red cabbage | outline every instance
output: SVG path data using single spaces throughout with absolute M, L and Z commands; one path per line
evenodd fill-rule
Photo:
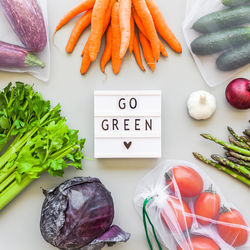
M 42 208 L 40 226 L 42 235 L 46 241 L 61 249 L 72 249 L 96 250 L 100 249 L 106 244 L 111 245 L 117 242 L 129 240 L 129 235 L 123 231 L 117 226 L 111 226 L 114 216 L 114 208 L 112 196 L 99 179 L 88 177 L 76 177 L 63 183 L 51 191 L 43 191 L 46 197 Z

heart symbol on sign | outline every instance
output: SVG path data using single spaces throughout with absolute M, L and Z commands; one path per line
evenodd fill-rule
M 127 151 L 130 147 L 132 143 L 131 141 L 129 142 L 123 141 L 125 142 L 123 142 L 125 146 L 127 149 Z

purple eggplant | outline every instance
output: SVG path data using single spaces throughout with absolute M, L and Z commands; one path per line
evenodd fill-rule
M 42 51 L 45 47 L 47 42 L 46 28 L 42 12 L 36 0 L 0 0 L 0 3 L 5 14 L 13 29 L 16 33 L 21 41 L 27 49 L 31 51 L 38 52 Z
M 37 66 L 44 67 L 44 63 L 41 61 L 34 55 L 29 52 L 24 48 L 19 46 L 7 43 L 0 41 L 0 67 L 9 68 L 22 68 L 30 66 Z

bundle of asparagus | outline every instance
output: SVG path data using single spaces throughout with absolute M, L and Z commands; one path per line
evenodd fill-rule
M 193 152 L 193 155 L 198 159 L 205 163 L 215 167 L 220 170 L 230 175 L 236 179 L 242 182 L 248 186 L 250 186 L 250 130 L 246 129 L 243 133 L 244 135 L 240 136 L 230 127 L 227 128 L 231 135 L 229 137 L 229 143 L 218 139 L 209 134 L 201 134 L 201 136 L 223 146 L 226 151 L 225 154 L 225 158 L 217 154 L 212 154 L 211 157 L 213 160 L 208 159 L 202 155 L 196 152 Z

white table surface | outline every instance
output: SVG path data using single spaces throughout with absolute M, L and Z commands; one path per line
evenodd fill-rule
M 202 79 L 185 44 L 181 28 L 185 11 L 185 1 L 179 0 L 171 1 L 157 0 L 160 7 L 167 21 L 172 28 L 183 45 L 183 55 L 177 55 L 168 49 L 169 55 L 168 59 L 161 58 L 153 75 L 148 68 L 146 74 L 140 71 L 133 57 L 126 55 L 120 74 L 116 76 L 112 74 L 110 63 L 107 67 L 107 77 L 100 72 L 99 65 L 100 58 L 92 65 L 86 76 L 81 76 L 79 72 L 81 58 L 82 42 L 86 41 L 89 30 L 83 35 L 77 47 L 72 55 L 67 55 L 64 51 L 67 39 L 76 20 L 68 24 L 57 35 L 55 41 L 57 48 L 51 44 L 51 77 L 48 83 L 42 82 L 26 74 L 13 74 L 1 72 L 0 77 L 2 87 L 9 82 L 18 80 L 33 84 L 35 89 L 39 91 L 54 104 L 61 103 L 63 114 L 67 117 L 68 123 L 71 127 L 80 130 L 80 135 L 87 138 L 84 152 L 86 156 L 92 158 L 94 154 L 93 149 L 93 90 L 132 90 L 161 89 L 163 101 L 162 120 L 162 146 L 163 158 L 186 160 L 199 164 L 221 189 L 227 199 L 234 203 L 242 212 L 250 225 L 250 218 L 249 208 L 250 204 L 249 188 L 223 173 L 194 159 L 191 153 L 197 151 L 209 156 L 210 154 L 222 152 L 222 148 L 200 137 L 199 133 L 208 132 L 225 140 L 227 135 L 226 126 L 230 124 L 238 133 L 247 127 L 250 113 L 249 111 L 238 111 L 229 106 L 224 96 L 226 84 L 213 88 L 209 88 Z M 118 224 L 125 230 L 131 233 L 131 239 L 125 244 L 117 244 L 112 248 L 119 250 L 143 250 L 148 249 L 141 219 L 135 211 L 132 200 L 137 182 L 158 163 L 156 159 L 107 159 L 103 160 L 84 160 L 82 172 L 71 168 L 66 170 L 64 178 L 53 178 L 46 174 L 32 184 L 0 213 L 0 249 L 9 250 L 44 250 L 55 249 L 43 240 L 39 231 L 40 210 L 44 199 L 41 188 L 49 189 L 56 186 L 64 180 L 76 176 L 94 176 L 100 178 L 105 185 L 112 193 L 115 205 L 115 216 L 114 223 Z M 206 121 L 195 121 L 188 116 L 186 106 L 187 97 L 191 92 L 200 89 L 209 91 L 217 97 L 217 110 L 214 116 Z M 70 8 L 80 1 L 78 0 L 54 0 L 48 1 L 50 30 L 51 36 L 58 21 Z M 250 68 L 238 76 L 250 78 Z

